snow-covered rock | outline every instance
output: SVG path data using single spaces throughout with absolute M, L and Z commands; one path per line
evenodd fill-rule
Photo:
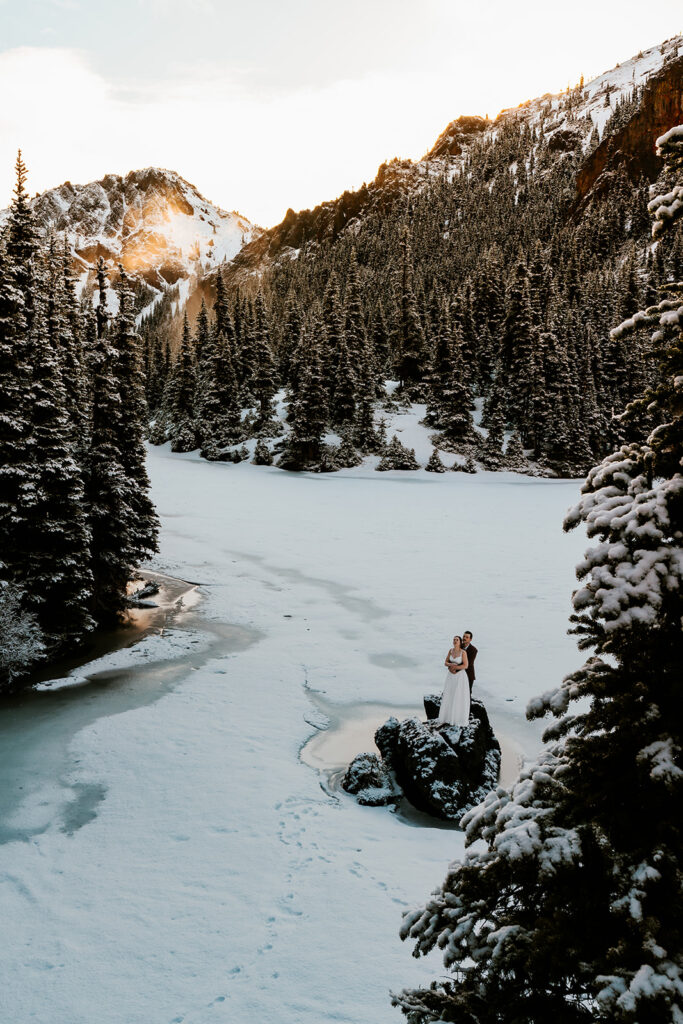
M 83 185 L 74 185 L 68 181 L 35 197 L 31 203 L 41 234 L 65 233 L 82 276 L 95 265 L 99 257 L 122 264 L 128 273 L 159 290 L 187 279 L 197 272 L 203 273 L 233 258 L 243 245 L 256 237 L 261 231 L 237 212 L 226 212 L 205 199 L 194 186 L 173 171 L 152 167 L 130 172 L 124 177 L 110 173 L 100 180 Z M 4 210 L 0 215 L 0 227 L 7 214 Z
M 480 701 L 472 700 L 469 726 L 440 726 L 431 718 L 424 722 L 415 717 L 400 721 L 392 716 L 376 732 L 375 741 L 382 758 L 364 752 L 354 759 L 342 781 L 343 788 L 356 795 L 360 803 L 375 805 L 396 802 L 401 793 L 419 810 L 441 819 L 458 821 L 467 810 L 479 803 L 498 782 L 501 758 L 500 744 L 493 733 L 485 707 Z M 432 696 L 424 700 L 428 715 L 437 715 L 441 697 Z
M 373 753 L 361 753 L 355 757 L 344 776 L 342 780 L 342 787 L 351 794 L 356 796 L 359 803 L 366 806 L 381 806 L 397 802 L 401 796 L 401 792 L 394 783 L 386 766 L 380 757 Z

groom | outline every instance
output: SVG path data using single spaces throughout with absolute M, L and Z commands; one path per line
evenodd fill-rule
M 472 631 L 465 631 L 463 634 L 462 648 L 467 652 L 468 662 L 468 666 L 466 670 L 469 682 L 470 694 L 472 693 L 473 684 L 475 680 L 475 675 L 474 664 L 478 651 L 472 642 Z

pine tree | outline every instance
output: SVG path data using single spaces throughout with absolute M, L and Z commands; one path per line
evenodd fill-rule
M 31 457 L 32 412 L 31 367 L 23 293 L 17 282 L 16 266 L 6 252 L 0 249 L 0 553 L 7 564 L 10 579 L 15 578 L 19 568 L 19 536 L 24 528 L 25 511 L 30 505 L 34 488 L 34 464 Z
M 34 463 L 32 492 L 25 527 L 20 542 L 23 554 L 22 584 L 26 591 L 26 606 L 37 613 L 42 629 L 51 643 L 58 646 L 76 646 L 95 625 L 89 614 L 93 583 L 90 565 L 90 532 L 86 518 L 83 483 L 80 468 L 74 457 L 74 440 L 66 390 L 63 383 L 59 354 L 51 340 L 46 310 L 41 309 L 40 292 L 49 296 L 50 292 L 35 281 L 32 324 L 29 334 L 29 351 L 33 368 L 32 381 L 33 413 L 32 417 L 31 450 Z
M 146 468 L 144 437 L 147 420 L 142 362 L 139 337 L 136 333 L 132 292 L 125 272 L 120 265 L 119 308 L 113 326 L 113 339 L 118 355 L 115 370 L 122 411 L 119 441 L 122 464 L 130 489 L 129 504 L 129 531 L 128 538 L 132 567 L 158 550 L 159 521 L 150 494 L 150 483 Z
M 198 445 L 197 421 L 195 411 L 195 403 L 197 387 L 197 376 L 190 330 L 187 314 L 184 315 L 183 337 L 169 383 L 168 404 L 170 424 L 168 432 L 173 452 L 192 452 Z
M 5 567 L 0 563 L 0 694 L 11 692 L 33 664 L 43 656 L 45 647 L 42 634 L 34 613 L 27 612 L 24 607 L 24 594 L 16 584 L 10 583 L 3 578 Z
M 451 362 L 450 379 L 446 378 L 442 380 L 440 396 L 440 423 L 445 437 L 453 441 L 459 441 L 471 439 L 473 435 L 473 422 L 471 413 L 472 397 L 467 381 L 462 353 L 462 342 L 459 327 L 453 333 L 450 346 Z
M 255 304 L 254 349 L 255 364 L 253 375 L 252 390 L 259 407 L 257 422 L 257 429 L 268 423 L 273 416 L 273 399 L 277 391 L 275 363 L 272 354 L 266 313 L 262 295 L 259 291 Z
M 323 300 L 322 311 L 324 331 L 324 342 L 321 356 L 321 360 L 324 379 L 327 383 L 328 393 L 328 401 L 332 407 L 335 402 L 335 389 L 338 376 L 338 368 L 341 346 L 345 346 L 345 359 L 349 363 L 349 350 L 346 341 L 344 325 L 344 318 L 338 282 L 336 274 L 332 273 L 328 281 Z
M 15 166 L 16 176 L 16 183 L 7 221 L 6 236 L 6 249 L 8 258 L 14 269 L 15 283 L 22 294 L 28 327 L 31 323 L 33 292 L 31 286 L 32 265 L 38 253 L 38 243 L 37 230 L 26 187 L 27 171 L 19 149 Z
M 495 470 L 502 468 L 504 461 L 503 450 L 504 422 L 502 410 L 499 405 L 491 411 L 488 421 L 488 434 L 480 447 L 480 460 L 486 469 Z
M 343 424 L 351 422 L 354 418 L 356 409 L 356 400 L 358 388 L 353 362 L 350 355 L 345 336 L 342 335 L 337 344 L 336 364 L 334 368 L 334 385 L 332 389 L 333 396 L 330 407 L 331 417 L 334 424 Z M 371 390 L 371 381 L 366 378 L 363 384 Z
M 205 301 L 202 297 L 200 309 L 196 323 L 196 331 L 194 343 L 194 353 L 197 364 L 201 367 L 205 346 L 210 342 L 210 327 L 208 313 Z M 222 328 L 225 332 L 224 322 L 227 316 L 222 314 Z M 201 371 L 199 372 L 200 388 L 204 382 L 201 379 Z
M 507 469 L 516 472 L 523 472 L 528 469 L 529 464 L 524 450 L 519 432 L 515 431 L 508 441 L 505 451 L 505 465 Z
M 509 792 L 500 787 L 463 819 L 469 852 L 463 863 L 453 865 L 445 882 L 424 909 L 406 914 L 402 935 L 416 939 L 416 955 L 440 946 L 455 979 L 393 997 L 413 1024 L 437 1021 L 500 1022 L 620 1022 L 624 1024 L 675 1024 L 681 1016 L 681 829 L 679 808 L 683 799 L 683 725 L 680 713 L 681 620 L 683 613 L 683 472 L 683 405 L 677 383 L 683 374 L 683 315 L 665 318 L 675 335 L 660 353 L 660 381 L 645 398 L 659 423 L 648 437 L 623 446 L 590 471 L 579 502 L 564 521 L 566 530 L 584 524 L 596 542 L 577 569 L 581 585 L 574 595 L 572 621 L 582 650 L 594 649 L 595 656 L 528 707 L 529 718 L 551 713 L 559 720 L 545 732 L 546 751 Z M 672 137 L 679 148 L 678 173 L 683 167 L 683 126 L 664 136 L 663 154 L 669 156 Z M 674 219 L 659 216 L 667 196 L 652 202 L 656 232 Z M 617 328 L 617 338 L 635 325 Z
M 352 365 L 358 374 L 362 374 L 364 364 L 368 358 L 368 341 L 364 315 L 360 278 L 356 253 L 352 249 L 345 294 L 345 319 L 344 334 Z
M 221 271 L 219 270 L 216 277 L 216 297 L 213 309 L 215 320 L 216 335 L 223 333 L 226 337 L 230 337 L 234 330 L 234 326 L 230 314 L 224 280 Z
M 83 348 L 74 287 L 68 263 L 68 251 L 59 251 L 54 235 L 49 242 L 45 260 L 47 303 L 46 316 L 50 342 L 59 359 L 62 384 L 64 388 L 66 404 L 65 409 L 72 427 L 72 434 L 81 452 L 87 444 L 87 386 L 83 363 Z
M 416 459 L 414 450 L 408 448 L 401 443 L 396 435 L 393 435 L 391 439 L 384 449 L 381 460 L 376 467 L 376 471 L 401 470 L 413 471 L 420 469 L 419 464 Z
M 401 386 L 410 395 L 420 398 L 422 394 L 420 385 L 426 364 L 426 354 L 425 341 L 413 286 L 413 277 L 412 256 L 408 230 L 404 229 L 400 242 L 399 264 L 396 276 L 396 293 L 393 326 L 393 343 L 398 355 L 397 370 Z
M 100 290 L 100 305 L 96 313 L 96 340 L 91 359 L 92 416 L 90 442 L 84 465 L 85 495 L 89 512 L 91 561 L 94 584 L 93 613 L 99 622 L 112 622 L 125 606 L 125 595 L 131 567 L 136 562 L 136 552 L 131 549 L 127 521 L 130 514 L 129 501 L 130 483 L 124 470 L 121 450 L 123 409 L 116 370 L 119 355 L 111 342 L 106 325 L 106 291 Z M 104 282 L 104 269 L 101 265 L 100 273 Z
M 508 420 L 524 430 L 529 417 L 531 404 L 534 393 L 535 369 L 535 351 L 537 344 L 538 333 L 533 324 L 529 279 L 526 267 L 521 261 L 517 267 L 516 276 L 510 288 L 506 318 L 503 333 L 502 347 L 503 367 L 507 374 L 510 386 L 507 395 L 505 412 Z
M 253 465 L 272 465 L 273 461 L 272 454 L 268 446 L 263 439 L 259 439 L 256 444 L 252 461 Z
M 284 385 L 292 385 L 291 371 L 292 361 L 300 341 L 303 324 L 303 319 L 299 305 L 295 297 L 290 295 L 285 313 L 278 353 L 279 361 L 279 374 Z M 327 317 L 326 319 L 326 332 L 327 330 Z
M 204 345 L 202 361 L 199 374 L 201 394 L 197 408 L 198 436 L 202 457 L 216 459 L 221 450 L 238 441 L 242 435 L 241 413 L 237 378 L 234 367 L 232 339 L 220 332 L 217 337 L 211 335 Z M 232 323 L 228 320 L 224 323 L 232 332 Z
M 438 449 L 435 448 L 425 468 L 428 472 L 443 473 L 447 470 L 441 459 Z
M 336 454 L 336 462 L 340 468 L 352 468 L 362 463 L 362 457 L 358 452 L 354 444 L 352 435 L 349 430 L 345 430 L 342 434 L 341 442 Z
M 257 325 L 255 311 L 251 303 L 246 303 L 242 312 L 242 326 L 240 342 L 236 354 L 236 368 L 241 386 L 242 403 L 246 406 L 255 405 L 254 382 L 257 369 Z
M 289 417 L 291 428 L 285 449 L 278 464 L 281 468 L 299 470 L 315 465 L 320 458 L 322 447 L 322 438 L 327 421 L 326 394 L 322 376 L 321 356 L 322 338 L 322 328 L 319 320 L 313 319 L 310 324 L 306 333 L 308 337 L 308 359 L 302 371 L 298 390 L 292 400 Z

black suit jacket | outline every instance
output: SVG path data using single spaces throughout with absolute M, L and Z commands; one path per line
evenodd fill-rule
M 462 648 L 466 651 L 468 658 L 468 666 L 466 670 L 471 691 L 476 677 L 475 674 L 474 665 L 478 650 L 471 642 L 467 648 Z

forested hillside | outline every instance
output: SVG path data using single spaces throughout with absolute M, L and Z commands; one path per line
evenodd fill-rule
M 386 447 L 379 423 L 387 378 L 400 381 L 399 400 L 424 402 L 436 448 L 456 452 L 488 469 L 512 467 L 549 475 L 581 475 L 624 435 L 619 414 L 656 374 L 647 338 L 611 339 L 609 329 L 641 307 L 652 304 L 665 282 L 679 278 L 683 255 L 680 237 L 650 243 L 647 213 L 648 187 L 662 165 L 654 154 L 654 139 L 679 118 L 683 63 L 676 38 L 598 79 L 504 112 L 494 121 L 471 117 L 452 122 L 422 162 L 395 161 L 383 166 L 372 184 L 301 215 L 289 212 L 283 223 L 250 243 L 217 275 L 205 279 L 187 306 L 192 319 L 202 298 L 217 305 L 213 327 L 208 309 L 187 325 L 170 377 L 169 318 L 160 315 L 147 324 L 150 405 L 157 414 L 154 440 L 170 438 L 180 451 L 199 446 L 215 457 L 241 457 L 235 446 L 253 435 L 264 439 L 281 431 L 268 408 L 278 386 L 288 388 L 290 433 L 261 452 L 288 467 L 333 469 Z M 217 375 L 211 367 L 223 367 L 223 390 L 211 401 L 231 410 L 231 428 L 217 427 L 206 410 L 206 390 Z M 483 431 L 473 428 L 475 398 L 484 398 Z M 336 446 L 323 443 L 328 430 L 342 440 Z M 222 354 L 203 344 L 212 333 Z M 504 452 L 504 430 L 515 432 Z

